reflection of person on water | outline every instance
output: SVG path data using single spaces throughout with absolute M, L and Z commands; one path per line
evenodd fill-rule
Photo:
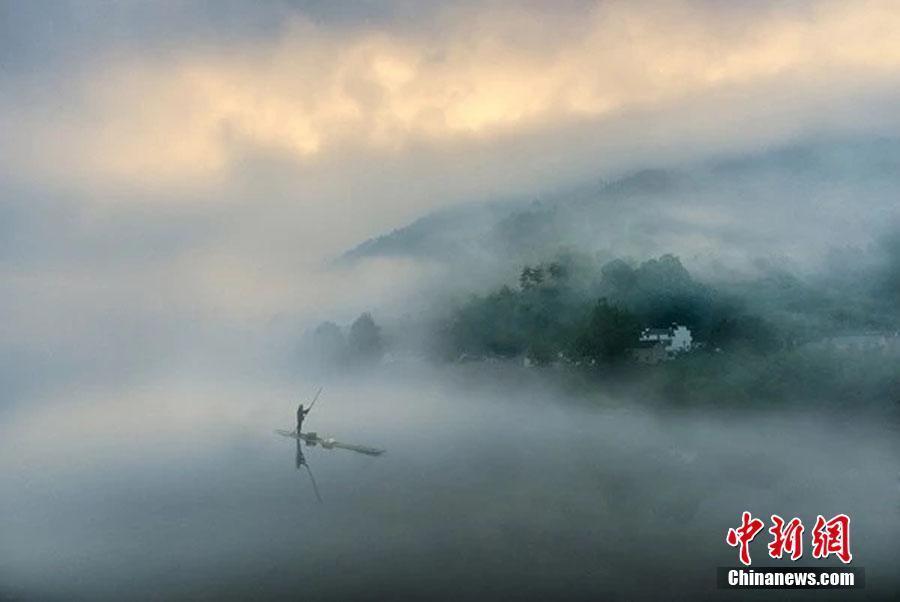
M 307 465 L 305 457 L 303 453 L 301 444 L 300 439 L 297 439 L 296 450 L 296 467 L 298 470 L 302 467 Z
M 299 435 L 302 431 L 302 423 L 306 416 L 309 412 L 311 408 L 305 410 L 303 404 L 300 404 L 297 411 L 297 432 Z
M 321 503 L 322 499 L 318 490 L 317 484 L 308 463 L 307 462 L 302 450 L 301 440 L 298 438 L 296 441 L 296 454 L 295 459 L 296 469 L 301 471 L 301 468 L 305 468 L 309 476 L 316 497 L 319 503 Z

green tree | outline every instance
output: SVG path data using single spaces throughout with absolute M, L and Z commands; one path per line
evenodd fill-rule
M 746 315 L 725 316 L 715 322 L 711 327 L 708 340 L 711 347 L 729 350 L 743 349 L 758 353 L 770 353 L 778 349 L 781 345 L 777 333 L 773 327 L 758 316 Z
M 540 287 L 544 280 L 544 271 L 543 266 L 540 265 L 533 268 L 529 266 L 525 266 L 522 270 L 519 280 L 522 290 L 528 290 L 534 288 Z
M 384 344 L 380 329 L 376 324 L 370 313 L 366 312 L 360 315 L 351 325 L 348 340 L 348 346 L 351 359 L 358 362 L 369 362 L 381 360 L 384 350 Z
M 580 332 L 575 341 L 575 352 L 577 356 L 598 361 L 604 363 L 614 363 L 627 357 L 628 350 L 636 345 L 640 337 L 641 325 L 638 319 L 634 314 L 627 310 L 611 304 L 604 298 L 599 300 L 591 312 L 585 328 Z

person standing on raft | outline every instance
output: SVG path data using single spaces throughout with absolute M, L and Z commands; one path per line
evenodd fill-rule
M 297 410 L 297 432 L 299 435 L 302 431 L 302 424 L 306 416 L 309 412 L 311 408 L 306 410 L 301 402 Z

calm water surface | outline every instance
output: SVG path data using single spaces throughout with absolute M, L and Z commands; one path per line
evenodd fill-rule
M 821 420 L 797 415 L 762 418 L 673 416 L 626 408 L 598 409 L 572 403 L 541 387 L 489 388 L 436 378 L 410 381 L 379 380 L 329 385 L 307 422 L 309 429 L 349 442 L 387 448 L 385 456 L 369 457 L 340 450 L 301 448 L 322 498 L 319 503 L 306 467 L 298 468 L 295 441 L 274 434 L 276 428 L 291 428 L 298 390 L 311 394 L 317 383 L 268 383 L 179 382 L 85 390 L 70 399 L 36 398 L 4 411 L 0 433 L 0 596 L 30 599 L 176 599 L 462 597 L 720 598 L 732 593 L 715 591 L 715 566 L 736 564 L 736 551 L 724 545 L 724 534 L 746 508 L 765 520 L 772 512 L 813 521 L 816 514 L 849 513 L 853 518 L 854 565 L 867 567 L 870 587 L 852 598 L 888 597 L 897 591 L 895 558 L 900 548 L 897 436 L 890 423 Z M 753 549 L 760 563 L 766 547 L 761 537 Z

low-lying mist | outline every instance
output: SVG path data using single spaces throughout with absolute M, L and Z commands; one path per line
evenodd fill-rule
M 315 248 L 317 240 L 294 241 L 292 212 L 269 211 L 257 222 L 227 207 L 201 217 L 172 216 L 134 238 L 114 211 L 98 221 L 22 212 L 20 239 L 8 243 L 3 352 L 0 447 L 0 597 L 35 599 L 377 599 L 392 598 L 717 599 L 714 568 L 737 563 L 724 538 L 743 510 L 803 518 L 846 513 L 852 516 L 854 565 L 867 568 L 867 589 L 836 594 L 835 598 L 888 599 L 897 592 L 898 490 L 898 246 L 893 235 L 896 144 L 886 144 L 883 156 L 868 146 L 853 156 L 882 157 L 883 162 L 851 161 L 839 153 L 765 156 L 681 175 L 655 171 L 566 192 L 557 198 L 490 204 L 423 221 L 360 247 L 337 262 L 295 250 Z M 690 326 L 698 345 L 689 352 L 653 366 L 632 361 L 632 345 L 640 329 L 674 323 Z M 325 389 L 303 428 L 348 443 L 387 449 L 381 458 L 301 445 L 274 432 L 293 429 L 297 403 L 308 402 L 321 385 Z M 70 232 L 60 246 L 35 249 L 21 242 L 35 232 Z M 754 546 L 754 563 L 765 558 L 761 537 Z M 854 336 L 873 348 L 853 348 Z
M 868 589 L 841 593 L 835 599 L 887 599 L 896 589 L 898 462 L 896 425 L 866 419 L 836 420 L 821 412 L 654 411 L 629 398 L 605 396 L 590 403 L 523 369 L 476 366 L 439 370 L 406 364 L 363 376 L 330 379 L 306 427 L 345 441 L 385 447 L 388 453 L 376 459 L 318 447 L 300 448 L 323 500 L 319 503 L 307 472 L 296 464 L 295 441 L 275 435 L 273 429 L 291 427 L 298 391 L 313 393 L 317 382 L 224 380 L 167 382 L 147 387 L 83 391 L 66 401 L 41 400 L 2 423 L 2 579 L 5 595 L 54 599 L 160 599 L 336 599 L 500 597 L 716 599 L 715 567 L 736 564 L 736 551 L 723 542 L 745 508 L 766 519 L 771 512 L 813 521 L 816 514 L 852 516 L 854 565 L 867 569 Z M 764 544 L 753 546 L 754 562 L 764 564 Z

